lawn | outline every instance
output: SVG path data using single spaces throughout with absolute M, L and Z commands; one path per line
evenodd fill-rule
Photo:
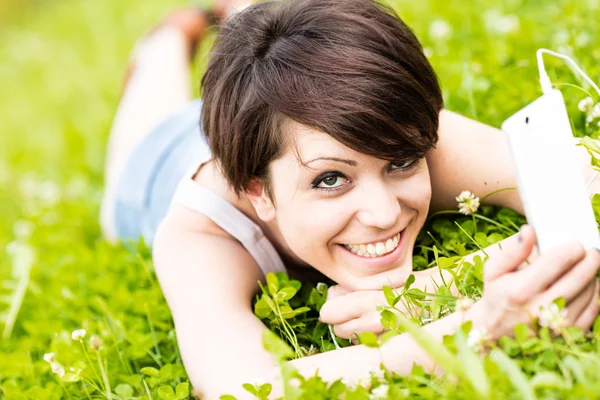
M 118 103 L 121 82 L 129 52 L 136 39 L 166 12 L 181 3 L 152 0 L 54 1 L 5 1 L 0 23 L 0 249 L 0 318 L 0 399 L 123 398 L 186 399 L 191 389 L 181 362 L 170 313 L 159 289 L 147 248 L 135 252 L 103 242 L 97 221 L 103 181 L 103 162 L 108 131 Z M 482 1 L 434 0 L 413 1 L 393 0 L 392 4 L 418 35 L 440 78 L 447 108 L 495 126 L 540 94 L 534 50 L 542 46 L 571 55 L 595 82 L 600 81 L 599 0 L 537 2 L 529 0 Z M 450 360 L 448 377 L 433 378 L 417 368 L 409 378 L 372 376 L 365 385 L 337 384 L 327 390 L 317 377 L 304 383 L 304 398 L 322 398 L 346 391 L 346 398 L 364 398 L 414 396 L 432 398 L 595 398 L 600 391 L 599 325 L 589 334 L 570 329 L 557 338 L 544 328 L 534 334 L 521 326 L 513 339 L 507 338 L 480 360 L 472 349 L 464 346 L 464 337 L 449 338 L 446 348 L 434 348 Z M 509 235 L 524 219 L 509 211 L 483 207 L 476 218 L 452 214 L 431 220 L 424 230 L 415 260 L 421 267 L 435 261 L 431 250 L 435 245 L 450 269 L 453 255 L 477 249 L 463 229 L 479 243 L 490 243 Z M 599 118 L 590 120 L 577 108 L 587 89 L 563 62 L 547 59 L 551 79 L 563 90 L 577 136 L 598 136 Z M 468 279 L 461 269 L 464 294 L 479 294 L 481 263 L 474 264 Z M 316 312 L 322 289 L 305 289 L 306 299 L 289 300 L 293 309 L 307 304 L 314 293 L 308 314 Z M 299 343 L 283 335 L 299 356 L 317 341 L 298 330 Z M 276 332 L 281 332 L 273 314 L 257 311 Z M 454 309 L 455 303 L 435 304 L 432 299 L 429 306 Z M 206 61 L 206 45 L 198 57 L 199 66 Z M 318 350 L 328 350 L 334 341 L 327 339 Z M 397 330 L 413 329 L 404 320 Z

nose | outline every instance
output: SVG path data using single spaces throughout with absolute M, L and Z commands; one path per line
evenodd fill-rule
M 383 182 L 379 184 L 372 184 L 367 187 L 360 193 L 359 204 L 359 210 L 357 214 L 358 219 L 363 225 L 375 227 L 382 229 L 390 229 L 396 226 L 401 210 L 400 204 L 396 195 L 390 187 Z

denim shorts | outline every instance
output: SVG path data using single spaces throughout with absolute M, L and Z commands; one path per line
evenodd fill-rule
M 143 237 L 146 244 L 151 246 L 158 226 L 166 215 L 177 185 L 184 175 L 202 162 L 210 158 L 210 151 L 200 127 L 200 113 L 203 102 L 198 98 L 157 126 L 132 152 L 126 164 L 118 183 L 114 200 L 115 204 L 114 212 L 116 233 L 121 241 L 128 243 L 137 242 Z

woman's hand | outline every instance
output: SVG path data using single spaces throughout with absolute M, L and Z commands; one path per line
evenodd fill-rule
M 526 225 L 521 228 L 520 236 L 521 240 L 517 241 L 486 263 L 484 274 L 484 289 L 483 296 L 469 312 L 475 326 L 485 328 L 490 339 L 496 339 L 502 336 L 512 334 L 514 326 L 519 323 L 530 323 L 534 317 L 540 316 L 540 309 L 549 307 L 554 300 L 561 297 L 565 299 L 567 314 L 563 321 L 554 321 L 559 324 L 554 329 L 575 325 L 584 330 L 589 329 L 598 313 L 598 282 L 596 277 L 600 266 L 600 252 L 595 250 L 585 250 L 581 244 L 573 243 L 559 246 L 545 254 L 536 258 L 529 264 L 525 263 L 535 244 L 535 234 L 530 226 Z
M 336 335 L 342 338 L 348 339 L 354 334 L 359 334 L 364 332 L 383 333 L 384 329 L 380 322 L 381 317 L 377 307 L 388 305 L 382 290 L 367 290 L 351 291 L 341 286 L 337 285 L 329 288 L 327 299 L 320 312 L 320 321 L 332 325 Z M 439 271 L 436 267 L 414 273 L 415 281 L 410 288 L 418 288 L 424 291 L 434 286 L 432 278 L 439 275 Z M 400 302 L 395 306 L 402 311 L 406 311 L 404 303 Z

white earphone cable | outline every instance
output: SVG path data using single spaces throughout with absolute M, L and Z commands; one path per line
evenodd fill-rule
M 548 49 L 539 48 L 536 53 L 538 63 L 538 67 L 540 78 L 540 83 L 544 94 L 548 93 L 553 89 L 551 81 L 545 69 L 543 57 L 543 54 L 548 54 L 564 60 L 570 63 L 574 69 L 578 72 L 589 85 L 592 86 L 600 97 L 600 89 L 588 75 L 583 72 L 579 66 L 569 57 L 565 55 L 558 53 Z
M 600 88 L 581 69 L 570 57 L 553 51 L 548 49 L 541 48 L 536 51 L 541 88 L 544 94 L 550 93 L 553 89 L 551 81 L 545 69 L 543 57 L 544 54 L 548 54 L 564 60 L 571 64 L 571 65 L 583 78 L 589 85 L 591 85 L 600 97 Z M 600 171 L 597 171 L 587 184 L 588 188 L 600 173 Z

